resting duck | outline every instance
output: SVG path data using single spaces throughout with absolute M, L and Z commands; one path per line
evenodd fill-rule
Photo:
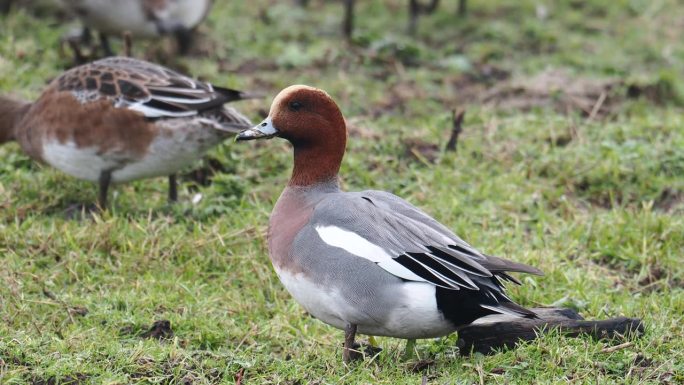
M 82 20 L 86 27 L 100 32 L 102 46 L 107 56 L 113 55 L 107 39 L 108 34 L 120 36 L 125 32 L 130 32 L 133 37 L 151 38 L 163 35 L 174 35 L 177 40 L 180 53 L 185 55 L 191 46 L 193 29 L 205 19 L 212 5 L 213 0 L 60 0 L 63 6 Z
M 173 202 L 177 199 L 175 172 L 202 157 L 204 153 L 230 136 L 251 126 L 250 121 L 240 113 L 223 104 L 250 96 L 239 91 L 216 87 L 208 83 L 197 81 L 161 66 L 132 58 L 112 57 L 71 69 L 52 81 L 38 99 L 33 103 L 0 97 L 0 144 L 15 139 L 30 157 L 48 164 L 74 177 L 99 183 L 99 207 L 105 208 L 109 184 L 159 176 L 169 176 L 169 197 Z
M 274 98 L 268 117 L 260 124 L 239 134 L 237 140 L 263 139 L 277 136 L 287 140 L 294 146 L 294 167 L 290 181 L 278 200 L 270 217 L 268 243 L 271 261 L 281 281 L 294 298 L 311 314 L 326 323 L 345 331 L 343 359 L 349 361 L 356 333 L 403 338 L 410 341 L 446 335 L 484 316 L 498 314 L 535 318 L 533 312 L 515 303 L 505 294 L 503 281 L 519 282 L 508 272 L 541 273 L 538 269 L 481 253 L 421 210 L 391 193 L 380 191 L 344 192 L 339 187 L 338 174 L 345 150 L 347 135 L 345 121 L 337 105 L 326 92 L 312 87 L 297 85 L 284 89 Z

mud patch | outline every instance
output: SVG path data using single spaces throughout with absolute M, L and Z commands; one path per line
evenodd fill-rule
M 537 108 L 552 108 L 561 113 L 579 113 L 584 116 L 592 118 L 603 118 L 612 113 L 621 100 L 620 91 L 623 82 L 618 79 L 593 79 L 574 76 L 564 70 L 554 69 L 545 71 L 531 77 L 518 77 L 498 85 L 483 94 L 480 99 L 481 103 L 506 110 L 516 110 L 527 111 Z
M 670 213 L 681 210 L 684 210 L 684 191 L 668 187 L 663 190 L 658 198 L 654 202 L 654 208 L 659 211 Z
M 142 357 L 137 359 L 133 368 L 128 374 L 133 379 L 137 382 L 146 383 L 146 381 L 154 380 L 154 383 L 173 384 L 171 383 L 186 385 L 201 383 L 222 383 L 224 367 L 209 367 L 193 359 L 171 358 L 158 361 L 147 357 Z
M 360 119 L 352 117 L 353 118 L 346 119 L 346 123 L 349 136 L 353 138 L 357 138 L 365 140 L 378 140 L 382 137 L 379 131 L 368 128 L 368 125 L 362 123 Z
M 645 277 L 644 277 L 638 281 L 638 285 L 641 287 L 638 291 L 646 293 L 663 291 L 665 289 L 680 288 L 684 288 L 684 278 L 673 276 L 664 268 L 657 264 L 655 264 L 648 267 L 648 271 Z
M 170 321 L 166 320 L 159 320 L 154 322 L 152 326 L 148 328 L 146 327 L 134 324 L 129 324 L 120 328 L 119 335 L 123 337 L 127 336 L 147 339 L 166 340 L 172 339 L 174 336 Z
M 438 158 L 441 152 L 440 148 L 437 144 L 424 141 L 422 139 L 414 138 L 410 138 L 403 141 L 404 149 L 404 158 L 405 158 L 411 161 L 427 164 L 434 164 Z
M 160 340 L 168 340 L 173 338 L 174 334 L 173 330 L 172 330 L 170 321 L 166 320 L 158 320 L 160 321 L 155 321 L 151 328 L 146 332 L 140 334 L 140 338 L 146 338 Z
M 401 81 L 389 86 L 384 94 L 386 96 L 374 104 L 367 113 L 374 119 L 390 113 L 397 112 L 403 114 L 409 113 L 406 108 L 407 103 L 412 100 L 419 99 L 428 99 L 430 96 L 425 89 L 412 80 L 408 81 Z
M 62 376 L 52 376 L 45 378 L 31 377 L 28 382 L 32 385 L 76 385 L 80 384 L 87 383 L 90 376 L 86 374 L 80 373 L 75 374 Z
M 423 372 L 435 365 L 436 361 L 431 359 L 424 359 L 416 361 L 410 364 L 410 370 L 415 373 Z

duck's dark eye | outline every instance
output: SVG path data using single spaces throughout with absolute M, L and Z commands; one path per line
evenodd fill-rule
M 299 111 L 303 106 L 304 105 L 300 102 L 296 101 L 293 101 L 289 103 L 289 108 L 293 111 Z

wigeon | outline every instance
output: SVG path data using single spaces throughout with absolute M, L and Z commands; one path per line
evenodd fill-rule
M 520 284 L 509 272 L 542 273 L 536 268 L 481 253 L 423 211 L 397 196 L 383 191 L 343 192 L 339 187 L 338 174 L 345 150 L 347 135 L 345 121 L 339 108 L 326 91 L 296 84 L 284 89 L 273 100 L 268 117 L 258 125 L 239 134 L 237 140 L 263 139 L 277 136 L 288 140 L 294 148 L 294 166 L 290 180 L 271 212 L 268 234 L 269 254 L 275 270 L 287 290 L 309 313 L 324 322 L 345 331 L 343 359 L 349 361 L 356 332 L 374 336 L 387 336 L 408 339 L 411 347 L 415 339 L 445 336 L 483 316 L 499 314 L 536 318 L 533 312 L 515 303 L 506 295 L 503 283 L 509 281 Z
M 111 56 L 112 52 L 108 42 L 107 35 L 121 36 L 125 32 L 130 32 L 134 38 L 151 38 L 163 35 L 174 35 L 177 39 L 179 50 L 182 54 L 188 53 L 192 40 L 192 30 L 206 18 L 214 0 L 60 0 L 63 6 L 81 19 L 86 27 L 100 32 L 101 43 L 106 55 Z
M 74 68 L 53 80 L 39 98 L 33 103 L 2 97 L 0 101 L 0 143 L 16 140 L 24 151 L 32 158 L 46 163 L 74 177 L 99 183 L 99 206 L 105 208 L 109 184 L 159 176 L 169 176 L 169 199 L 176 200 L 175 172 L 201 158 L 204 153 L 230 136 L 251 126 L 250 120 L 224 103 L 250 97 L 244 93 L 195 80 L 164 67 L 132 58 L 112 57 Z

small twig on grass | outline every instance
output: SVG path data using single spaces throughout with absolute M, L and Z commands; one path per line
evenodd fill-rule
M 593 107 L 589 115 L 588 120 L 588 121 L 592 121 L 596 116 L 600 110 L 607 96 L 605 92 L 602 92 Z
M 601 353 L 611 353 L 634 345 L 634 343 L 630 341 L 617 345 L 608 347 L 601 349 Z
M 422 377 L 421 385 L 426 385 L 428 384 L 428 380 L 427 375 L 424 374 Z
M 451 151 L 455 152 L 457 145 L 459 136 L 462 131 L 462 125 L 464 118 L 465 110 L 461 110 L 457 112 L 457 110 L 452 110 L 452 129 L 451 136 L 448 142 L 445 147 L 445 151 L 447 152 Z
M 240 368 L 235 377 L 235 384 L 237 385 L 241 385 L 242 383 L 243 378 L 244 374 L 244 368 Z
M 70 306 L 63 301 L 56 297 L 56 295 L 48 290 L 45 286 L 42 290 L 44 295 L 50 299 L 58 303 L 65 309 L 68 316 L 72 324 L 73 322 L 74 324 L 74 318 L 73 318 Z

